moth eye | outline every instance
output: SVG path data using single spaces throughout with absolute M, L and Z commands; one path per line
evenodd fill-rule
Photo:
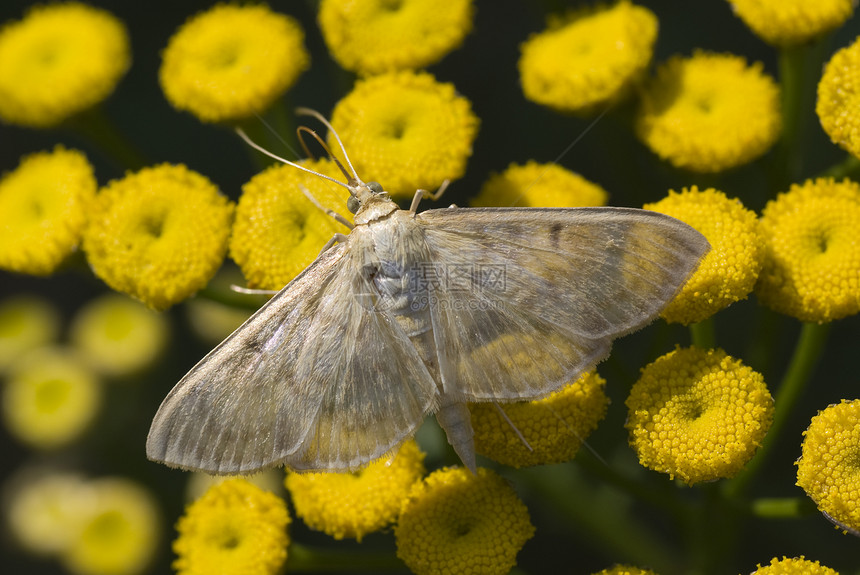
M 381 194 L 385 193 L 383 188 L 381 184 L 377 182 L 373 181 L 367 183 L 367 187 L 371 189 L 374 194 Z
M 354 214 L 357 212 L 360 207 L 360 201 L 355 197 L 351 196 L 347 201 L 347 207 L 350 212 Z

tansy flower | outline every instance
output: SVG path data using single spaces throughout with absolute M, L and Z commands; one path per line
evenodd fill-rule
M 695 347 L 679 348 L 659 358 L 644 368 L 640 378 L 634 385 L 626 402 L 629 411 L 626 426 L 630 433 L 630 442 L 643 466 L 680 478 L 689 484 L 734 476 L 752 456 L 763 438 L 772 420 L 773 402 L 761 375 L 719 349 L 706 351 Z
M 543 399 L 527 402 L 501 404 L 481 403 L 470 405 L 476 451 L 500 463 L 517 468 L 521 467 L 567 461 L 573 458 L 584 440 L 605 414 L 609 401 L 603 390 L 606 381 L 594 372 L 588 372 Z M 511 425 L 519 431 L 528 443 L 527 447 Z M 500 413 L 499 409 L 503 410 L 508 420 Z
M 12 271 L 37 275 L 48 275 L 55 271 L 65 258 L 77 248 L 96 192 L 97 184 L 92 168 L 83 153 L 58 146 L 51 152 L 41 152 L 25 157 L 13 172 L 5 174 L 0 181 L 0 268 Z
M 860 450 L 860 400 L 848 401 L 843 400 L 840 404 L 832 405 L 820 412 L 812 420 L 804 435 L 801 458 L 797 461 L 797 485 L 801 487 L 827 517 L 842 529 L 860 533 L 860 460 L 857 455 Z
M 203 496 L 209 489 L 218 484 L 235 479 L 231 476 L 217 475 L 210 475 L 204 472 L 193 472 L 188 474 L 188 479 L 185 487 L 184 494 L 186 502 L 192 502 Z M 283 470 L 278 468 L 268 468 L 252 475 L 241 478 L 264 491 L 276 494 L 283 492 Z
M 718 172 L 747 163 L 765 153 L 777 139 L 781 128 L 779 89 L 775 81 L 763 72 L 760 62 L 748 67 L 742 56 L 696 52 L 692 58 L 674 57 L 658 68 L 656 75 L 644 89 L 636 122 L 636 134 L 652 151 L 675 166 L 697 172 Z
M 431 75 L 424 73 L 401 72 L 387 74 L 358 81 L 353 90 L 334 107 L 331 122 L 341 138 L 359 175 L 366 181 L 378 181 L 393 197 L 411 198 L 417 189 L 434 190 L 445 180 L 457 179 L 463 175 L 478 127 L 478 120 L 472 112 L 470 102 L 457 94 L 453 85 L 438 83 Z
M 626 565 L 618 565 L 602 570 L 593 575 L 657 575 L 654 571 Z
M 56 339 L 59 333 L 60 321 L 59 313 L 48 300 L 29 295 L 16 295 L 0 301 L 0 374 L 6 372 L 10 365 L 28 351 L 44 346 Z
M 806 0 L 728 0 L 734 11 L 754 33 L 770 44 L 783 46 L 805 43 L 840 26 L 852 16 L 856 0 L 821 0 L 813 2 Z
M 43 449 L 56 448 L 77 439 L 93 421 L 102 400 L 102 391 L 100 383 L 95 375 L 84 362 L 69 352 L 57 349 L 41 349 L 32 352 L 13 365 L 10 376 L 3 389 L 2 407 L 5 424 L 14 435 L 31 446 Z
M 851 181 L 836 182 L 832 179 L 816 179 L 797 185 L 766 204 L 760 222 L 760 231 L 765 241 L 765 261 L 756 290 L 759 300 L 770 308 L 808 322 L 825 322 L 855 314 L 860 310 L 860 245 L 856 240 L 860 222 L 860 185 Z
M 657 34 L 658 22 L 654 14 L 646 8 L 634 5 L 627 0 L 623 0 L 611 6 L 599 6 L 572 12 L 565 17 L 550 17 L 547 30 L 531 36 L 521 47 L 521 55 L 518 65 L 524 95 L 530 100 L 563 112 L 587 113 L 622 96 L 647 67 L 651 59 Z
M 71 572 L 80 575 L 135 575 L 144 571 L 148 566 L 155 553 L 160 535 L 160 514 L 153 498 L 144 488 L 132 481 L 120 478 L 103 478 L 87 484 L 87 492 L 77 495 L 86 501 L 87 506 L 68 548 L 62 554 L 62 560 Z
M 395 531 L 398 556 L 415 575 L 446 573 L 459 573 L 506 574 L 515 566 L 517 553 L 534 532 L 526 507 L 506 481 L 491 470 L 480 468 L 476 476 L 464 468 L 444 468 L 434 472 L 421 482 L 414 485 L 410 495 L 405 501 Z
M 703 234 L 711 245 L 711 249 L 701 261 L 697 270 L 688 280 L 680 292 L 661 314 L 666 321 L 688 324 L 704 320 L 733 302 L 745 299 L 753 289 L 763 264 L 764 253 L 763 240 L 759 234 L 758 219 L 755 213 L 745 208 L 738 199 L 729 199 L 723 193 L 712 188 L 701 191 L 695 186 L 680 193 L 670 191 L 668 196 L 656 203 L 646 204 L 644 208 L 674 217 L 690 225 Z
M 195 336 L 213 346 L 219 343 L 229 335 L 245 321 L 251 314 L 253 310 L 210 299 L 200 298 L 194 298 L 182 306 L 185 313 L 185 319 L 193 331 Z M 230 290 L 232 285 L 243 285 L 245 281 L 238 267 L 227 262 L 216 274 L 209 284 L 209 288 L 217 291 L 222 290 Z M 246 298 L 248 294 L 236 294 Z
M 471 201 L 473 207 L 513 206 L 534 207 L 558 207 L 605 206 L 609 194 L 598 185 L 556 164 L 540 164 L 531 160 L 523 165 L 511 164 L 502 174 L 493 174 L 483 185 L 478 196 Z
M 90 222 L 85 231 L 83 248 L 96 275 L 115 290 L 129 294 L 155 309 L 165 309 L 191 295 L 204 286 L 221 265 L 226 249 L 234 207 L 207 178 L 180 165 L 162 165 L 127 174 L 125 178 L 110 182 L 99 194 L 89 214 Z
M 320 4 L 318 19 L 322 34 L 330 53 L 343 68 L 363 74 L 376 74 L 398 70 L 423 68 L 438 61 L 452 50 L 460 46 L 472 27 L 473 8 L 471 0 L 457 0 L 441 3 L 430 0 L 414 0 L 359 2 L 340 0 L 323 0 Z
M 290 17 L 272 11 L 263 5 L 220 4 L 189 19 L 170 40 L 164 52 L 159 77 L 162 88 L 169 102 L 178 109 L 189 111 L 203 121 L 212 122 L 236 120 L 262 113 L 293 84 L 309 64 L 309 57 L 303 45 L 304 34 L 298 23 Z
M 411 488 L 425 473 L 423 462 L 424 454 L 412 439 L 402 444 L 396 456 L 383 458 L 373 462 L 363 469 L 352 473 L 288 473 L 285 484 L 291 495 L 296 513 L 310 528 L 322 531 L 336 539 L 355 538 L 360 542 L 364 535 L 380 530 L 395 521 Z
M 124 25 L 108 12 L 75 2 L 32 7 L 23 20 L 6 24 L 0 32 L 0 118 L 5 122 L 34 127 L 50 127 L 100 102 L 110 95 L 130 64 L 129 43 Z
M 71 341 L 87 361 L 96 369 L 106 375 L 117 377 L 132 374 L 153 364 L 167 343 L 168 325 L 165 317 L 124 296 L 116 294 L 107 294 L 91 301 L 75 315 L 71 328 Z
M 216 572 L 225 575 L 273 575 L 279 572 L 286 559 L 289 540 L 286 530 L 290 520 L 284 500 L 241 479 L 231 479 L 213 486 L 200 499 L 189 505 L 177 525 L 178 536 L 172 547 L 178 557 L 172 565 L 179 575 L 209 575 Z
M 783 559 L 772 558 L 769 565 L 762 567 L 760 564 L 756 570 L 751 573 L 751 575 L 839 575 L 838 572 L 830 568 L 823 566 L 817 561 L 806 560 L 803 556 L 795 558 L 787 558 L 783 557 Z
M 325 180 L 287 165 L 276 165 L 255 176 L 243 186 L 230 241 L 230 256 L 239 266 L 250 287 L 279 290 L 316 259 L 323 246 L 337 233 L 348 233 L 347 228 L 313 204 L 302 192 L 302 186 L 323 206 L 343 215 L 350 215 L 346 207 L 348 191 Z M 303 167 L 337 178 L 342 176 L 334 163 L 327 159 L 302 162 Z
M 835 53 L 826 65 L 821 79 L 818 85 L 816 112 L 823 128 L 832 141 L 856 157 L 860 158 L 860 37 L 852 45 Z

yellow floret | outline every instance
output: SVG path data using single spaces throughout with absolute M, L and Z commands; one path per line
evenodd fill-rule
M 857 0 L 728 0 L 736 15 L 740 17 L 753 32 L 770 44 L 785 46 L 806 43 L 840 26 L 851 17 Z
M 22 294 L 6 298 L 0 302 L 0 374 L 4 374 L 14 362 L 27 352 L 49 344 L 58 337 L 60 328 L 60 314 L 49 301 L 35 296 Z
M 823 128 L 832 141 L 856 157 L 860 158 L 860 37 L 852 45 L 835 53 L 826 65 L 821 79 L 818 85 L 816 112 Z
M 782 559 L 772 558 L 769 565 L 762 567 L 761 565 L 749 575 L 839 575 L 836 570 L 820 565 L 819 561 L 813 561 L 807 560 L 802 556 L 794 558 L 787 558 L 783 557 Z
M 607 192 L 598 185 L 556 164 L 540 164 L 532 160 L 523 165 L 511 164 L 502 174 L 493 174 L 483 185 L 478 196 L 471 201 L 471 205 L 475 207 L 513 206 L 532 207 L 560 207 L 605 206 L 608 196 Z

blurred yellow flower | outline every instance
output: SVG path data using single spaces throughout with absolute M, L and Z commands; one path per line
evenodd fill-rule
M 806 43 L 840 26 L 852 16 L 856 0 L 817 0 L 813 2 L 806 0 L 728 0 L 733 10 L 756 35 L 773 45 L 783 46 Z
M 542 164 L 529 160 L 525 165 L 511 164 L 502 174 L 493 174 L 483 185 L 478 195 L 470 202 L 473 207 L 515 206 L 530 207 L 563 207 L 602 206 L 606 205 L 608 194 L 604 189 L 579 175 L 556 164 Z
M 759 232 L 758 218 L 754 212 L 744 207 L 740 200 L 727 198 L 723 193 L 712 188 L 701 190 L 694 186 L 679 193 L 670 190 L 669 195 L 658 202 L 644 205 L 645 209 L 662 213 L 676 218 L 690 225 L 703 234 L 711 245 L 711 249 L 700 263 L 698 268 L 674 299 L 660 315 L 667 321 L 686 325 L 704 320 L 732 303 L 746 298 L 753 289 L 763 264 L 764 254 L 764 241 Z
M 527 99 L 563 112 L 586 114 L 623 96 L 646 69 L 651 59 L 657 34 L 658 22 L 656 16 L 646 8 L 622 0 L 610 6 L 602 5 L 572 12 L 566 16 L 550 18 L 547 30 L 531 36 L 521 47 L 521 55 L 518 65 L 523 91 Z
M 293 84 L 309 64 L 309 56 L 304 47 L 304 34 L 298 23 L 291 17 L 274 12 L 264 5 L 219 4 L 189 19 L 172 37 L 163 53 L 159 79 L 166 98 L 177 109 L 189 111 L 202 121 L 215 122 L 238 120 L 262 113 Z
M 60 314 L 48 300 L 32 295 L 20 294 L 0 301 L 0 375 L 4 374 L 14 362 L 27 352 L 51 343 L 58 337 L 60 326 Z
M 402 444 L 396 456 L 380 458 L 359 471 L 350 473 L 288 473 L 285 484 L 292 497 L 296 513 L 310 528 L 321 531 L 337 539 L 354 538 L 360 541 L 367 534 L 380 530 L 394 522 L 399 514 L 401 506 L 413 486 L 425 473 L 423 462 L 425 456 L 413 439 Z
M 12 366 L 10 375 L 3 388 L 2 405 L 3 418 L 9 431 L 22 441 L 35 448 L 46 449 L 56 448 L 76 440 L 92 423 L 102 402 L 102 387 L 96 376 L 81 359 L 67 350 L 44 348 L 28 353 Z
M 337 233 L 349 233 L 345 227 L 313 204 L 302 192 L 302 186 L 322 205 L 342 215 L 351 216 L 345 206 L 350 194 L 346 189 L 287 165 L 275 165 L 258 174 L 242 187 L 243 192 L 239 200 L 229 246 L 230 256 L 240 268 L 251 288 L 279 290 L 315 260 L 323 246 Z M 334 163 L 327 159 L 301 162 L 304 167 L 335 178 L 343 177 Z
M 357 2 L 342 0 L 321 0 L 318 17 L 320 29 L 330 53 L 343 68 L 363 74 L 372 74 L 425 67 L 440 60 L 450 51 L 460 46 L 472 27 L 473 8 L 471 0 L 457 0 L 441 3 L 430 0 L 414 0 Z
M 273 575 L 279 572 L 287 557 L 289 515 L 284 501 L 271 493 L 262 490 L 243 479 L 231 479 L 213 486 L 199 499 L 187 507 L 177 526 L 178 536 L 172 547 L 178 556 L 172 565 L 179 575 L 210 575 L 217 573 L 224 575 Z
M 75 2 L 33 6 L 22 21 L 6 23 L 0 31 L 0 121 L 38 128 L 52 127 L 75 114 L 92 107 L 110 95 L 130 64 L 129 42 L 125 28 L 121 22 L 106 11 Z
M 585 440 L 605 415 L 609 400 L 603 390 L 606 381 L 594 372 L 588 372 L 543 399 L 506 404 L 478 403 L 469 405 L 475 435 L 474 439 L 477 452 L 502 464 L 516 468 L 569 461 L 574 457 Z M 511 423 L 519 431 L 528 443 L 527 447 L 511 427 Z M 507 421 L 498 410 L 503 410 Z
M 825 66 L 818 88 L 816 111 L 823 129 L 833 142 L 860 159 L 860 36 L 853 44 L 835 53 Z
M 97 183 L 91 166 L 83 153 L 58 146 L 51 152 L 41 152 L 24 157 L 17 168 L 0 179 L 0 268 L 16 272 L 37 275 L 50 275 L 78 247 L 96 191 Z
M 783 557 L 782 559 L 772 558 L 769 565 L 762 567 L 761 565 L 749 575 L 840 575 L 833 569 L 823 566 L 817 561 L 806 560 L 803 556 L 793 558 L 787 558 Z
M 766 204 L 760 222 L 760 230 L 765 242 L 765 261 L 756 290 L 759 301 L 772 309 L 808 322 L 826 322 L 855 314 L 860 310 L 860 245 L 857 241 L 857 234 L 860 227 L 860 185 L 847 179 L 842 182 L 822 178 L 797 185 Z
M 860 443 L 860 400 L 848 401 L 844 400 L 840 403 L 829 406 L 814 417 L 804 434 L 801 457 L 797 462 L 797 485 L 801 487 L 827 517 L 842 529 L 860 533 L 860 460 L 857 456 Z
M 90 222 L 84 233 L 83 248 L 95 274 L 111 287 L 139 299 L 153 309 L 162 310 L 190 296 L 205 285 L 221 265 L 226 251 L 234 207 L 207 178 L 180 165 L 162 165 L 127 174 L 124 179 L 112 181 L 100 191 L 89 214 Z
M 516 563 L 516 554 L 535 533 L 527 509 L 507 482 L 493 471 L 479 467 L 477 475 L 464 468 L 444 468 L 434 472 L 413 487 L 410 496 L 404 503 L 395 531 L 398 556 L 415 575 L 426 575 L 442 573 L 480 573 L 487 575 L 508 573 Z
M 138 302 L 117 294 L 107 294 L 90 301 L 85 307 L 78 311 L 73 320 L 70 337 L 73 344 L 96 370 L 108 376 L 117 377 L 129 375 L 152 366 L 166 346 L 169 333 L 166 317 L 147 308 Z
M 438 83 L 431 75 L 424 73 L 401 72 L 381 75 L 358 81 L 352 91 L 337 103 L 332 114 L 331 122 L 341 138 L 358 174 L 366 181 L 377 181 L 395 198 L 411 198 L 417 189 L 434 190 L 445 180 L 457 179 L 464 174 L 479 124 L 468 100 L 457 94 L 453 84 Z
M 681 479 L 689 484 L 734 476 L 755 453 L 772 421 L 773 401 L 761 375 L 720 350 L 707 350 L 691 347 L 672 351 L 643 368 L 640 378 L 634 385 L 627 400 L 628 418 L 625 425 L 630 433 L 630 442 L 643 466 Z
M 615 566 L 599 571 L 593 575 L 657 575 L 654 571 L 626 565 L 616 565 Z
M 776 82 L 763 72 L 760 62 L 748 67 L 743 57 L 727 54 L 717 54 L 698 51 L 690 58 L 674 57 L 659 67 L 655 77 L 645 86 L 636 120 L 636 134 L 653 152 L 676 167 L 704 173 L 717 172 L 745 164 L 764 154 L 776 140 L 781 130 L 780 95 Z

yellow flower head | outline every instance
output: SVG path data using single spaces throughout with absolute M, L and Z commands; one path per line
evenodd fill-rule
M 534 532 L 527 509 L 507 482 L 500 476 L 488 469 L 480 468 L 476 476 L 464 468 L 443 468 L 432 473 L 421 482 L 414 485 L 410 496 L 404 502 L 400 518 L 395 528 L 397 555 L 414 574 L 421 575 L 444 573 L 459 573 L 506 574 L 515 566 L 517 553 Z
M 379 459 L 359 471 L 350 473 L 288 473 L 285 484 L 291 495 L 296 513 L 310 528 L 321 531 L 337 539 L 354 538 L 360 541 L 367 534 L 380 530 L 395 521 L 400 512 L 400 508 L 413 486 L 425 473 L 423 462 L 424 454 L 413 439 L 403 443 L 396 456 Z
M 683 349 L 679 348 L 659 358 L 644 368 L 640 378 L 634 385 L 626 402 L 629 411 L 626 426 L 630 433 L 630 442 L 643 466 L 680 478 L 689 484 L 734 476 L 753 455 L 771 424 L 774 403 L 761 375 L 719 350 L 707 350 L 691 347 Z
M 594 574 L 595 575 L 657 575 L 654 571 L 626 565 L 616 565 L 614 566 L 603 570 Z
M 473 8 L 471 0 L 457 0 L 441 3 L 430 0 L 381 0 L 358 2 L 339 0 L 323 0 L 320 4 L 318 20 L 322 34 L 330 53 L 343 68 L 368 75 L 407 69 L 422 68 L 437 62 L 449 52 L 460 46 L 472 27 Z
M 49 301 L 30 295 L 16 295 L 0 301 L 0 374 L 4 374 L 16 360 L 28 351 L 47 345 L 58 337 L 60 326 L 60 317 L 58 312 Z
M 309 56 L 303 45 L 304 34 L 298 23 L 292 18 L 272 11 L 264 5 L 220 4 L 189 19 L 170 40 L 164 52 L 159 77 L 162 88 L 169 102 L 177 109 L 187 110 L 206 123 L 236 120 L 262 113 L 293 84 L 309 64 Z
M 840 575 L 833 569 L 823 566 L 817 561 L 806 560 L 803 556 L 795 558 L 787 558 L 783 557 L 782 559 L 772 558 L 769 565 L 762 567 L 761 565 L 750 575 Z
M 38 128 L 50 127 L 97 104 L 110 95 L 130 64 L 129 42 L 124 25 L 108 12 L 76 2 L 34 6 L 23 20 L 6 24 L 0 32 L 0 121 Z
M 860 310 L 860 245 L 856 240 L 860 222 L 860 185 L 851 181 L 836 182 L 832 179 L 819 179 L 795 186 L 767 204 L 760 219 L 760 231 L 765 241 L 765 261 L 756 290 L 759 300 L 772 309 L 808 322 L 825 322 L 855 314 Z
M 178 536 L 172 545 L 178 557 L 172 565 L 179 575 L 209 575 L 216 573 L 227 575 L 273 575 L 279 572 L 286 559 L 289 540 L 286 529 L 290 522 L 285 502 L 274 494 L 264 491 L 243 479 L 231 479 L 213 486 L 199 499 L 187 507 L 185 514 L 177 524 Z
M 46 348 L 32 352 L 13 365 L 11 374 L 3 389 L 2 407 L 5 424 L 14 435 L 31 446 L 42 449 L 50 449 L 65 445 L 78 438 L 94 420 L 102 401 L 102 388 L 97 378 L 81 359 L 65 351 Z
M 226 249 L 234 207 L 207 178 L 180 165 L 162 165 L 127 174 L 125 178 L 110 182 L 98 195 L 89 214 L 90 222 L 84 233 L 83 248 L 95 273 L 112 288 L 135 297 L 154 309 L 165 309 L 191 295 L 204 286 L 221 265 Z
M 603 390 L 606 381 L 594 372 L 588 372 L 543 399 L 507 404 L 499 406 L 510 421 L 505 419 L 493 403 L 470 404 L 476 451 L 498 462 L 515 468 L 568 461 L 575 456 L 584 440 L 604 416 L 609 401 Z M 527 447 L 511 427 L 511 422 L 528 442 Z
M 856 0 L 819 0 L 812 2 L 808 0 L 728 0 L 733 10 L 756 35 L 773 45 L 784 46 L 806 43 L 842 25 L 853 13 Z
M 325 180 L 287 165 L 276 165 L 255 176 L 243 186 L 243 192 L 238 203 L 230 244 L 230 256 L 239 266 L 250 287 L 279 290 L 315 260 L 323 246 L 337 233 L 347 233 L 345 227 L 314 205 L 302 192 L 302 186 L 322 205 L 341 214 L 348 214 L 345 203 L 349 197 L 348 191 Z M 343 178 L 336 165 L 328 159 L 302 162 L 304 167 L 335 178 Z
M 96 369 L 106 375 L 117 377 L 131 374 L 152 366 L 165 347 L 168 335 L 168 326 L 165 317 L 124 296 L 116 294 L 107 294 L 90 302 L 76 314 L 71 329 L 71 340 L 87 361 Z
M 646 8 L 634 5 L 627 0 L 623 0 L 610 6 L 601 6 L 572 12 L 566 16 L 550 18 L 547 30 L 531 36 L 521 47 L 521 55 L 518 65 L 523 90 L 527 99 L 563 112 L 586 114 L 598 107 L 619 99 L 642 74 L 650 62 L 657 34 L 658 22 L 656 16 Z
M 642 94 L 636 125 L 637 135 L 652 151 L 675 166 L 697 172 L 717 172 L 745 164 L 764 154 L 776 140 L 781 128 L 779 89 L 775 81 L 763 72 L 760 62 L 748 67 L 743 57 L 733 55 L 698 52 L 691 58 L 674 57 L 658 68 L 656 77 L 649 82 Z
M 48 275 L 54 272 L 69 254 L 77 248 L 96 192 L 97 184 L 92 168 L 83 153 L 58 146 L 51 152 L 41 152 L 25 157 L 14 171 L 4 174 L 0 182 L 0 268 L 16 272 L 37 275 Z
M 821 79 L 818 85 L 816 112 L 823 128 L 833 142 L 860 159 L 860 37 L 852 45 L 837 52 L 832 57 L 826 65 Z
M 608 196 L 607 192 L 598 185 L 556 164 L 540 164 L 532 160 L 523 165 L 511 164 L 502 174 L 493 174 L 483 185 L 478 196 L 471 201 L 471 205 L 475 207 L 513 206 L 534 207 L 560 207 L 605 206 Z
M 339 101 L 333 112 L 331 122 L 341 138 L 359 175 L 366 181 L 377 181 L 394 197 L 411 198 L 417 189 L 435 190 L 447 179 L 452 180 L 461 177 L 464 173 L 479 123 L 468 100 L 457 94 L 454 85 L 439 83 L 427 73 L 399 72 L 373 77 L 358 81 L 352 92 Z
M 129 480 L 120 478 L 103 478 L 87 484 L 87 492 L 77 495 L 87 501 L 88 507 L 80 518 L 74 537 L 62 555 L 63 562 L 71 572 L 80 575 L 134 575 L 144 572 L 155 554 L 161 531 L 160 513 L 152 496 L 141 486 Z
M 661 315 L 666 321 L 685 324 L 701 321 L 734 302 L 745 299 L 753 289 L 763 264 L 764 254 L 763 240 L 760 235 L 758 219 L 755 213 L 745 208 L 739 200 L 727 198 L 723 193 L 712 188 L 701 191 L 695 186 L 678 193 L 671 191 L 667 197 L 655 203 L 647 204 L 643 208 L 674 217 L 690 225 L 702 233 L 711 245 L 711 249 L 700 263 L 698 268 L 675 298 L 664 310 Z
M 826 515 L 838 526 L 845 530 L 860 533 L 860 448 L 860 400 L 848 401 L 843 400 L 840 404 L 832 405 L 820 412 L 812 420 L 804 435 L 801 458 L 797 462 L 797 483 Z

